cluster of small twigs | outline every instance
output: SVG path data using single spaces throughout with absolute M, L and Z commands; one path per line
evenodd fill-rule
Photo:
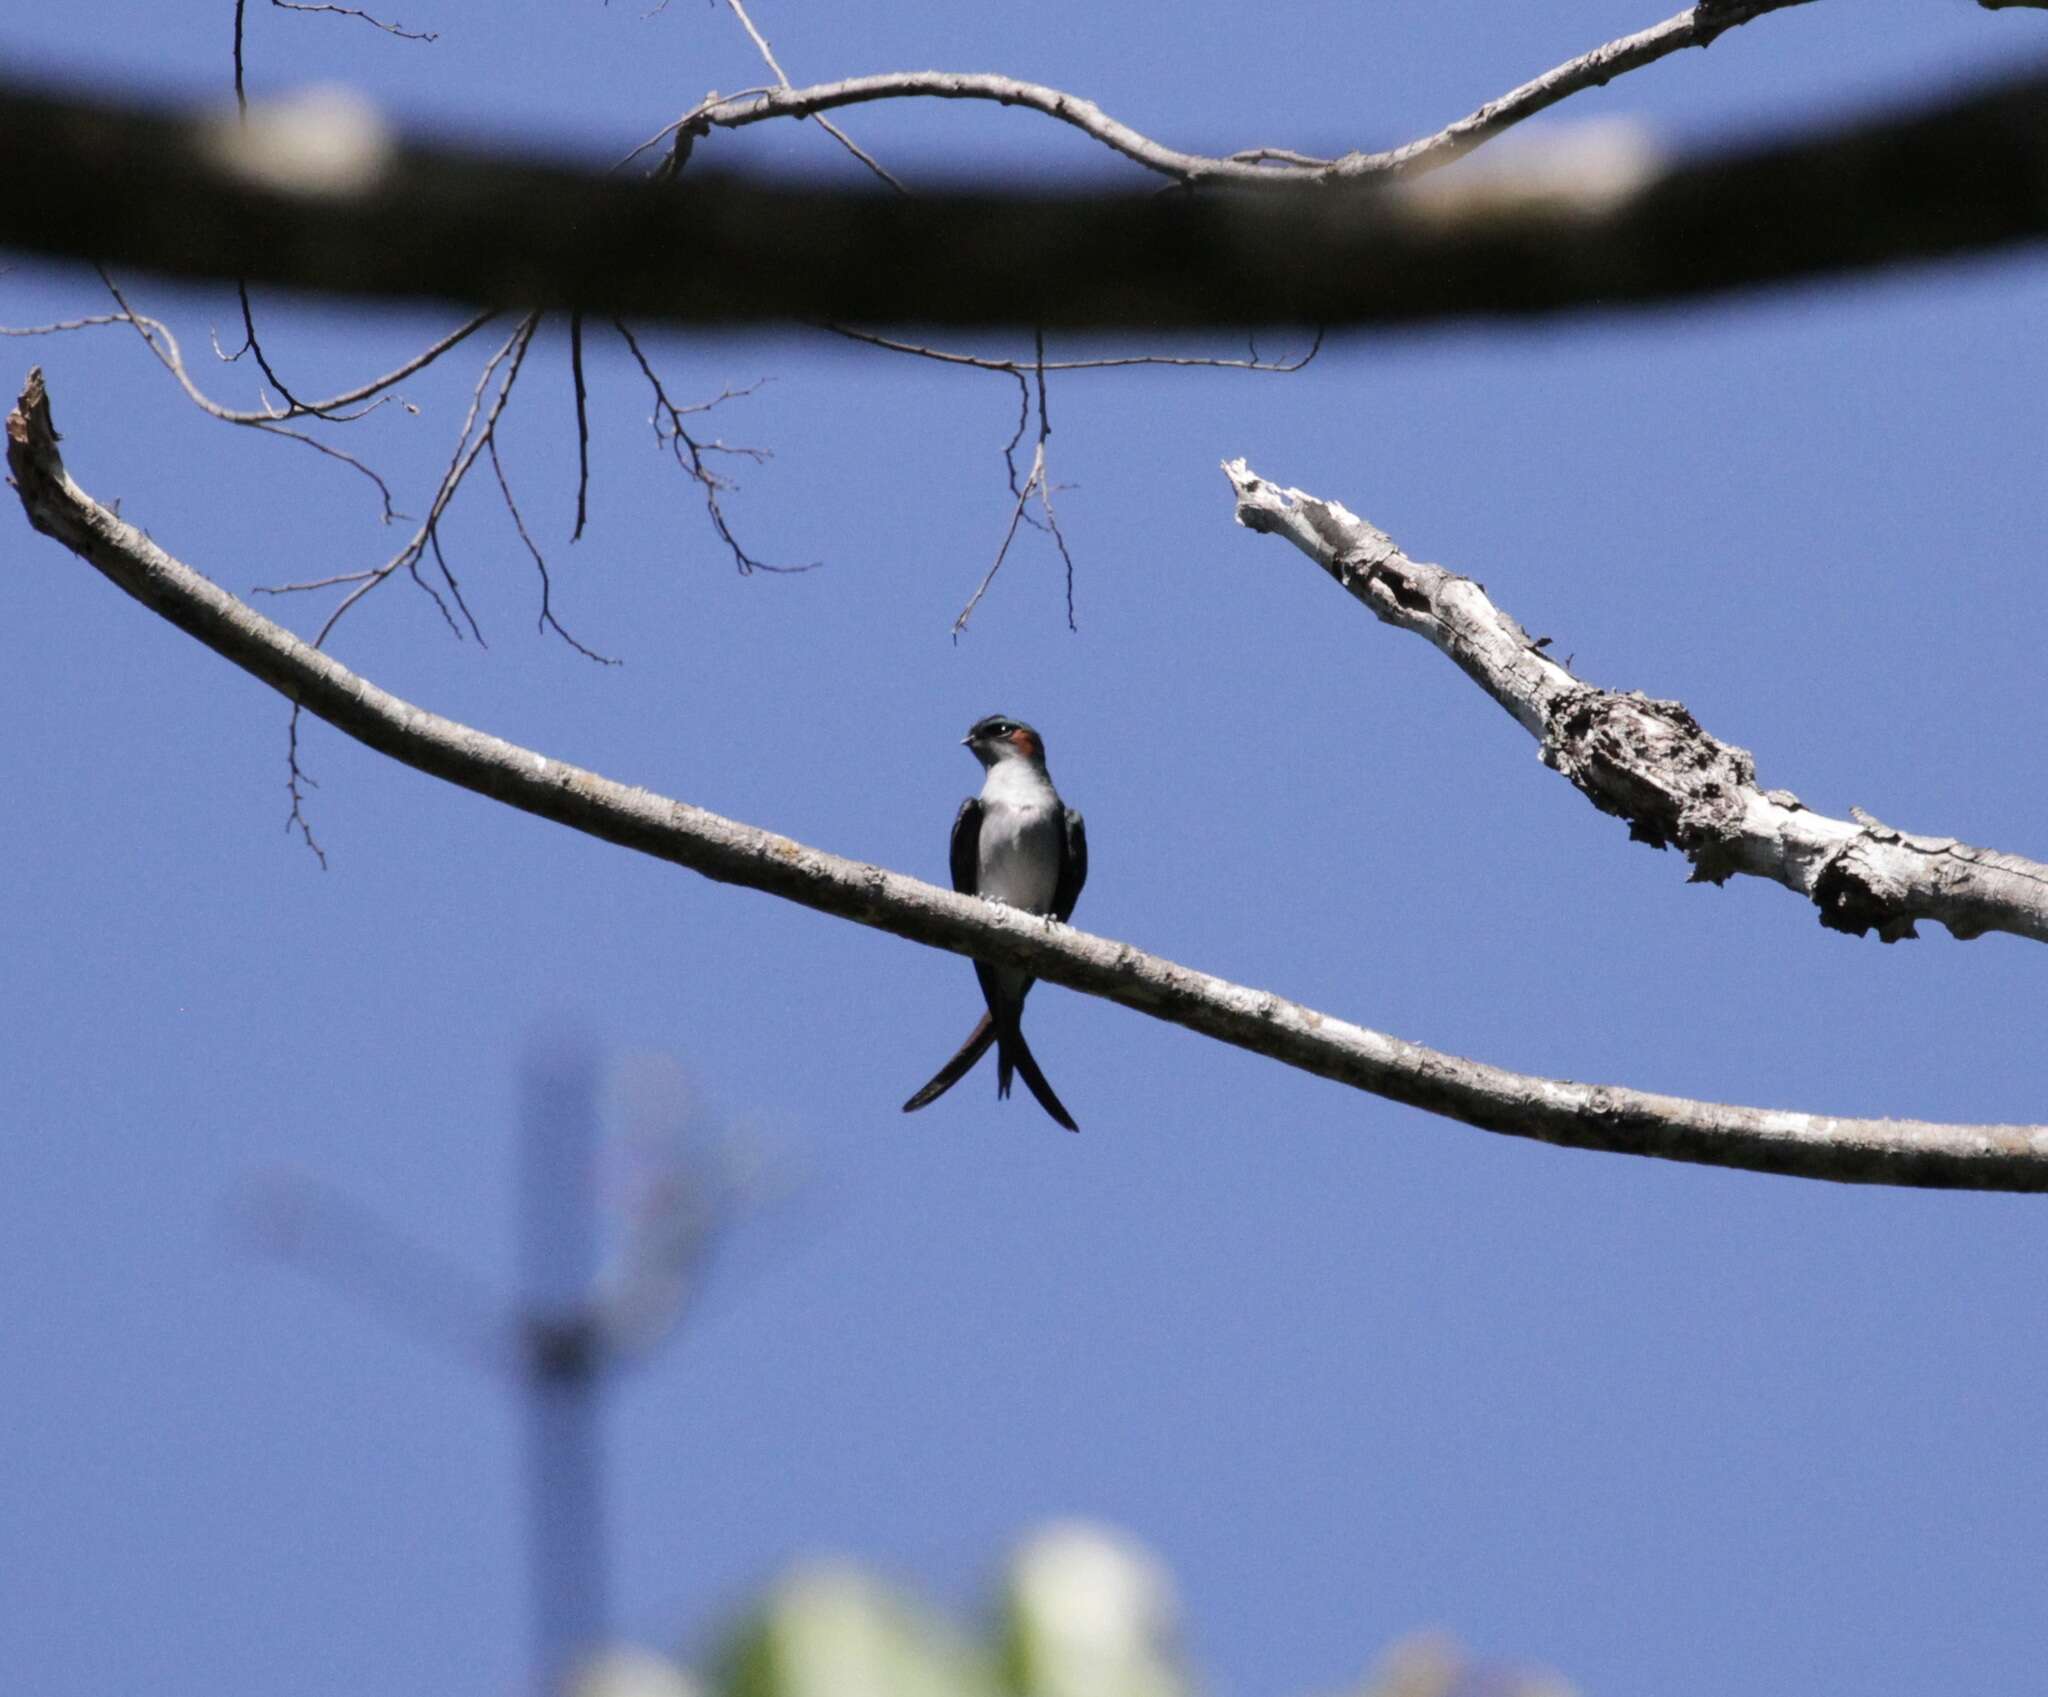
M 1002 450 L 1013 507 L 992 563 L 952 623 L 952 637 L 957 642 L 1007 558 L 1022 523 L 1051 536 L 1063 566 L 1066 622 L 1075 631 L 1075 562 L 1054 510 L 1048 456 L 1047 373 L 1113 369 L 1148 365 L 1287 373 L 1304 367 L 1321 347 L 1321 333 L 1308 353 L 1295 361 L 1261 362 L 1255 350 L 1249 360 L 1186 356 L 1132 355 L 1047 362 L 1042 328 L 1034 333 L 1035 358 L 1027 362 L 952 351 L 908 342 L 836 323 L 822 327 L 835 334 L 887 352 L 1007 375 L 1018 383 L 1020 422 Z M 629 155 L 628 160 L 668 139 L 674 142 L 660 175 L 671 176 L 681 169 L 695 141 L 714 125 L 732 128 L 770 114 L 768 108 L 740 104 L 773 96 L 785 102 L 774 114 L 809 118 L 883 182 L 899 193 L 911 193 L 904 183 L 825 116 L 810 91 L 796 89 L 741 0 L 725 0 L 777 82 L 774 86 L 723 99 L 715 94 Z M 1020 481 L 1016 455 L 1030 427 L 1035 404 L 1038 425 L 1030 469 Z M 1039 516 L 1030 512 L 1035 498 Z
M 1022 361 L 949 351 L 837 324 L 825 326 L 834 334 L 884 351 L 1007 376 L 1019 386 L 1019 424 L 1002 450 L 1014 507 L 995 559 L 952 624 L 956 642 L 1002 566 L 1021 523 L 1028 523 L 1052 536 L 1065 568 L 1066 615 L 1069 629 L 1078 629 L 1074 600 L 1074 561 L 1052 507 L 1046 445 L 1050 434 L 1046 376 L 1049 372 L 1093 371 L 1151 366 L 1219 369 L 1288 374 L 1304 369 L 1320 352 L 1325 337 L 1318 331 L 1307 351 L 1294 358 L 1271 361 L 1261 358 L 1254 340 L 1247 358 L 1133 354 L 1058 361 L 1046 360 L 1043 331 L 1034 335 L 1035 358 Z M 1031 425 L 1034 403 L 1039 421 L 1031 468 L 1020 482 L 1016 455 Z M 1043 517 L 1033 518 L 1029 509 L 1035 495 Z
M 867 102 L 913 98 L 984 100 L 1031 110 L 1072 126 L 1183 191 L 1213 184 L 1258 185 L 1408 176 L 1450 164 L 1508 128 L 1568 97 L 1802 0 L 1704 0 L 1666 21 L 1579 55 L 1429 135 L 1381 152 L 1324 157 L 1264 145 L 1217 157 L 1183 153 L 1144 136 L 1077 95 L 1003 76 L 938 72 L 895 73 L 797 87 L 741 0 L 725 0 L 774 82 L 729 95 L 711 94 L 626 156 L 619 168 L 666 144 L 653 176 L 673 177 L 712 129 L 734 130 L 772 119 L 810 120 L 894 192 L 912 191 L 826 113 Z M 476 380 L 455 446 L 421 519 L 402 546 L 376 566 L 265 588 L 265 594 L 339 592 L 313 640 L 318 647 L 368 594 L 402 571 L 431 600 L 452 634 L 485 638 L 444 547 L 442 520 L 479 459 L 487 458 L 505 511 L 540 578 L 538 626 L 595 663 L 616 663 L 574 636 L 557 616 L 551 568 L 521 510 L 500 453 L 498 430 L 543 320 L 528 312 L 489 357 Z M 1007 376 L 1018 387 L 1018 426 L 1004 446 L 1010 512 L 993 560 L 952 623 L 956 641 L 993 584 L 1025 524 L 1049 537 L 1063 564 L 1067 624 L 1075 626 L 1075 559 L 1054 511 L 1047 376 L 1145 365 L 1291 374 L 1316 357 L 1322 337 L 1295 359 L 1229 358 L 1152 353 L 1048 361 L 1042 328 L 1028 360 L 911 343 L 846 324 L 818 327 L 883 352 Z M 262 344 L 247 286 L 237 285 L 243 341 L 220 360 L 253 359 L 268 386 L 256 408 L 232 408 L 215 401 L 195 382 L 167 325 L 135 309 L 111 279 L 105 280 L 116 310 L 4 333 L 45 334 L 119 323 L 133 328 L 197 407 L 219 421 L 300 442 L 371 481 L 385 524 L 401 518 L 388 480 L 361 458 L 306 428 L 355 422 L 393 400 L 417 413 L 398 391 L 501 314 L 480 312 L 392 370 L 324 400 L 303 400 L 285 381 Z M 709 525 L 741 573 L 810 569 L 770 565 L 742 544 L 725 506 L 734 484 L 719 460 L 765 461 L 766 451 L 699 436 L 686 421 L 759 388 L 727 386 L 708 401 L 680 403 L 628 325 L 612 321 L 651 392 L 653 435 L 699 491 Z M 574 542 L 588 520 L 590 425 L 581 315 L 568 320 L 577 455 Z M 322 13 L 360 21 L 395 37 L 431 43 L 436 37 L 350 6 L 306 0 L 269 0 L 277 10 Z M 244 39 L 248 0 L 233 0 L 233 86 L 240 112 L 248 108 Z M 292 826 L 319 852 L 306 818 L 294 713 L 289 758 Z M 1026 437 L 1033 438 L 1029 465 L 1019 464 Z
M 668 450 L 685 473 L 700 486 L 710 521 L 743 575 L 757 571 L 802 573 L 815 565 L 771 565 L 753 556 L 742 546 L 726 519 L 719 497 L 734 487 L 731 480 L 714 470 L 708 456 L 719 455 L 762 463 L 771 457 L 767 449 L 729 444 L 719 439 L 699 440 L 682 421 L 688 416 L 708 413 L 722 403 L 753 394 L 765 379 L 739 388 L 727 387 L 710 400 L 684 405 L 674 401 L 628 325 L 615 319 L 612 323 L 651 388 L 655 404 L 651 422 L 657 444 Z
M 323 647 L 343 619 L 380 585 L 402 572 L 429 598 L 452 634 L 489 646 L 443 543 L 443 520 L 479 458 L 487 458 L 502 505 L 540 580 L 538 625 L 593 663 L 618 664 L 571 633 L 556 612 L 553 575 L 515 496 L 499 449 L 498 431 L 541 324 L 540 314 L 526 314 L 486 361 L 478 376 L 450 459 L 435 485 L 426 512 L 402 545 L 377 565 L 296 582 L 258 586 L 258 593 L 277 595 L 341 591 L 312 640 Z M 100 271 L 115 310 L 42 325 L 0 328 L 0 334 L 34 337 L 118 324 L 132 328 L 196 407 L 217 421 L 297 442 L 351 469 L 374 485 L 385 525 L 402 518 L 388 479 L 362 457 L 302 427 L 307 423 L 337 425 L 355 422 L 393 401 L 412 414 L 419 411 L 399 390 L 500 315 L 495 309 L 477 314 L 394 368 L 336 395 L 309 401 L 294 391 L 263 346 L 247 284 L 236 285 L 243 339 L 230 351 L 213 337 L 214 354 L 225 364 L 252 357 L 268 387 L 254 408 L 234 408 L 215 399 L 194 378 L 175 334 L 164 321 L 135 309 L 114 279 Z M 720 501 L 735 485 L 711 466 L 712 455 L 765 461 L 767 451 L 696 438 L 682 420 L 754 390 L 728 387 L 710 401 L 686 405 L 673 400 L 653 362 L 625 325 L 616 325 L 653 392 L 655 434 L 701 491 L 712 527 L 741 571 L 801 569 L 771 566 L 743 547 Z M 324 869 L 328 862 L 307 815 L 308 791 L 318 786 L 300 759 L 300 709 L 293 707 L 287 729 L 287 829 L 298 833 Z M 581 537 L 587 517 L 589 431 L 580 316 L 569 326 L 579 452 L 574 540 Z M 355 19 L 396 37 L 429 43 L 437 38 L 349 7 L 298 0 L 269 0 L 279 10 L 324 13 Z M 238 113 L 247 116 L 246 0 L 234 0 L 232 74 Z

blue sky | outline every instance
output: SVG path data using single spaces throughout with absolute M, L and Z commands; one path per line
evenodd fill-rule
M 1012 1539 L 1055 1514 L 1106 1518 L 1171 1564 L 1209 1687 L 1253 1697 L 1331 1687 L 1418 1626 L 1604 1692 L 2025 1690 L 2037 1681 L 2043 1524 L 2038 1200 L 1848 1189 L 1547 1149 L 1434 1121 L 1053 988 L 1032 1000 L 1033 1046 L 1085 1132 L 1068 1138 L 981 1073 L 922 1116 L 896 1112 L 975 1017 L 966 964 L 628 855 L 405 772 L 316 725 L 305 741 L 327 871 L 285 832 L 283 706 L 15 521 L 3 554 L 7 1137 L 0 1140 L 1 1686 L 56 1697 L 124 1689 L 513 1691 L 526 1658 L 517 1416 L 505 1391 L 336 1294 L 236 1249 L 230 1199 L 280 1169 L 336 1186 L 485 1282 L 511 1284 L 517 1057 L 535 1024 L 573 1016 L 617 1057 L 676 1056 L 708 1109 L 802 1184 L 744 1226 L 685 1334 L 613 1400 L 610 1429 L 619 1632 L 693 1656 L 773 1573 L 829 1550 L 970 1611 Z M 527 370 L 504 446 L 571 630 L 625 664 L 600 670 L 536 631 L 533 570 L 485 487 L 465 494 L 447 536 L 491 646 L 454 642 L 418 591 L 394 582 L 343 625 L 334 652 L 398 694 L 533 747 L 831 849 L 944 881 L 947 824 L 977 776 L 958 736 L 995 708 L 1036 722 L 1093 846 L 1078 924 L 1400 1035 L 1521 1069 L 1752 1103 L 1954 1119 L 2041 1120 L 2042 951 L 2014 939 L 1849 940 L 1774 886 L 1695 887 L 1539 766 L 1531 742 L 1428 647 L 1376 625 L 1283 543 L 1234 528 L 1221 458 L 1347 503 L 1419 556 L 1471 573 L 1594 681 L 1679 699 L 1810 804 L 2041 857 L 2047 273 L 2025 255 L 1672 312 L 1338 342 L 1299 376 L 1137 371 L 1057 382 L 1052 447 L 1081 629 L 1068 632 L 1057 557 L 1027 538 L 957 644 L 948 629 L 1002 534 L 1013 387 L 796 334 L 646 338 L 679 397 L 772 379 L 716 420 L 725 439 L 773 449 L 728 506 L 752 552 L 824 570 L 739 577 L 649 432 L 641 380 L 616 346 L 593 339 L 594 518 L 574 549 L 567 352 L 551 328 Z M 1621 4 L 1234 8 L 853 4 L 755 12 L 798 82 L 898 68 L 994 69 L 1072 89 L 1175 146 L 1380 146 L 1432 128 L 1572 53 L 1656 20 Z M 251 5 L 253 91 L 340 80 L 423 129 L 608 157 L 760 67 L 723 9 L 405 3 L 433 46 Z M 392 547 L 361 481 L 310 454 L 202 420 L 124 329 L 7 347 L 46 368 L 73 475 L 233 590 L 368 564 Z M 1865 0 L 1772 17 L 1561 108 L 1702 140 L 2039 60 L 2048 19 L 1927 0 Z M 13 71 L 179 98 L 225 96 L 229 7 L 104 3 L 87 29 L 55 7 L 9 9 L 0 48 Z M 1031 179 L 1115 169 L 1073 135 L 1027 115 L 954 106 L 848 114 L 846 127 L 913 181 L 986 166 Z M 456 315 L 260 299 L 268 347 L 303 393 L 392 366 Z M 477 361 L 459 357 L 353 439 L 416 512 L 453 439 Z M 233 297 L 132 278 L 218 392 L 246 403 L 248 375 L 205 351 Z M 0 277 L 0 323 L 101 309 L 91 273 L 20 263 Z M 767 127 L 704 144 L 722 161 L 838 175 L 850 168 L 816 130 Z

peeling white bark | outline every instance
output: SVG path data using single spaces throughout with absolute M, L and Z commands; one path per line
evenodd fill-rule
M 1943 1124 L 1746 1108 L 1517 1074 L 1340 1021 L 1267 992 L 1221 980 L 1113 941 L 841 857 L 543 756 L 399 700 L 258 614 L 91 498 L 65 473 L 40 372 L 33 372 L 6 425 L 8 464 L 29 522 L 102 572 L 115 586 L 241 668 L 357 740 L 431 775 L 610 842 L 927 945 L 1015 967 L 1321 1076 L 1483 1128 L 1565 1145 L 1843 1181 L 2026 1191 L 2048 1190 L 2048 1126 Z M 1522 639 L 1524 654 L 1492 644 L 1503 671 L 1540 682 L 1556 670 Z M 1273 529 L 1308 520 L 1300 496 L 1271 507 Z M 1381 570 L 1359 557 L 1348 568 L 1360 579 Z M 1400 573 L 1376 580 L 1392 595 Z M 1337 523 L 1319 503 L 1316 523 Z
M 1598 687 L 1572 676 L 1473 580 L 1407 557 L 1388 536 L 1340 504 L 1265 481 L 1238 458 L 1223 465 L 1237 496 L 1236 519 L 1246 528 L 1287 538 L 1381 620 L 1430 640 L 1538 740 L 1541 757 L 1602 810 L 1626 821 L 1632 838 L 1658 847 L 1677 846 L 1693 864 L 1693 880 L 1719 884 L 1734 872 L 1770 879 L 1810 899 L 1827 927 L 1891 942 L 1916 935 L 1917 920 L 1938 920 L 1961 940 L 1997 930 L 2048 942 L 2048 865 L 1946 838 L 1899 832 L 1857 809 L 1847 821 L 1812 812 L 1787 790 L 1760 788 L 1751 754 L 1706 734 L 1682 704 Z

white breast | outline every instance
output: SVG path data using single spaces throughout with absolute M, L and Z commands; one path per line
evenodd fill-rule
M 1051 912 L 1063 849 L 1063 809 L 1048 779 L 1022 761 L 1003 761 L 990 771 L 982 792 L 979 892 L 984 896 L 1039 914 Z

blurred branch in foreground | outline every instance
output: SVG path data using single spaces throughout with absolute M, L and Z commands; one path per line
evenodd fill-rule
M 954 189 L 916 195 L 756 182 L 692 170 L 677 181 L 638 181 L 565 164 L 403 141 L 372 110 L 330 97 L 230 114 L 148 108 L 0 86 L 0 247 L 118 266 L 354 296 L 426 298 L 692 322 L 834 321 L 1146 328 L 1254 324 L 1389 325 L 1671 302 L 1754 286 L 2002 248 L 2048 236 L 2048 73 L 2033 72 L 1904 111 L 1869 115 L 1776 140 L 1667 157 L 1638 137 L 1616 137 L 1477 180 L 1451 172 L 1415 185 L 1346 185 L 1232 193 Z

